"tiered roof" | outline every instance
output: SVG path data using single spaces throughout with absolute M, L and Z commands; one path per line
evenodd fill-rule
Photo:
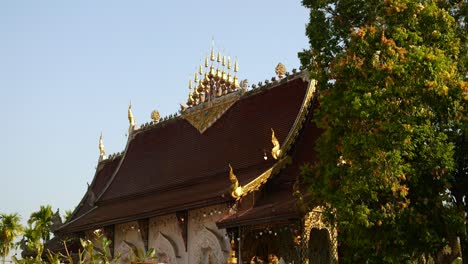
M 305 72 L 291 74 L 279 80 L 274 79 L 255 89 L 227 89 L 209 100 L 201 100 L 200 97 L 188 107 L 184 107 L 180 115 L 165 120 L 144 125 L 138 129 L 129 117 L 131 125 L 128 143 L 122 154 L 106 159 L 101 152 L 101 159 L 93 182 L 69 221 L 60 228 L 59 232 L 69 233 L 87 230 L 124 222 L 227 202 L 233 202 L 241 197 L 232 197 L 232 183 L 229 178 L 229 163 L 232 167 L 238 184 L 245 194 L 264 188 L 273 189 L 275 194 L 256 205 L 255 213 L 240 213 L 251 216 L 242 218 L 248 222 L 249 218 L 264 218 L 261 208 L 272 204 L 288 210 L 293 207 L 289 204 L 283 204 L 277 198 L 290 197 L 292 192 L 291 181 L 298 175 L 299 161 L 312 159 L 301 152 L 310 150 L 311 139 L 304 139 L 300 136 L 311 106 L 315 86 L 310 84 Z M 272 129 L 283 153 L 276 160 L 272 155 Z M 239 215 L 234 215 L 219 225 L 232 226 L 235 218 L 239 220 Z M 295 147 L 298 139 L 308 143 L 299 148 Z M 215 88 L 219 84 L 206 84 Z

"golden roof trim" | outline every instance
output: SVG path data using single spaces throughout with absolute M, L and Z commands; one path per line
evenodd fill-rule
M 291 129 L 281 147 L 282 148 L 276 149 L 282 152 L 280 154 L 285 156 L 273 165 L 272 167 L 250 182 L 243 186 L 237 187 L 242 189 L 234 193 L 235 190 L 231 190 L 231 195 L 237 200 L 238 200 L 249 193 L 258 190 L 270 178 L 275 174 L 287 164 L 291 162 L 291 158 L 285 155 L 293 143 L 298 135 L 301 128 L 309 111 L 310 106 L 316 89 L 316 80 L 311 80 L 307 89 L 306 94 L 297 117 Z M 278 148 L 274 141 L 275 138 L 273 128 L 272 131 L 272 142 L 275 147 L 271 150 Z
M 293 125 L 281 147 L 282 153 L 286 153 L 294 142 L 302 126 L 309 111 L 311 103 L 315 93 L 317 81 L 313 79 L 309 81 L 309 85 L 304 99 L 300 109 L 297 117 Z
M 252 192 L 259 190 L 261 186 L 265 184 L 272 175 L 274 175 L 286 165 L 290 163 L 292 159 L 288 156 L 286 156 L 277 162 L 270 168 L 265 171 L 260 175 L 248 183 L 242 186 L 238 183 L 237 178 L 234 174 L 231 166 L 229 164 L 230 170 L 230 174 L 229 176 L 231 180 L 232 184 L 230 188 L 231 196 L 237 200 L 247 195 Z

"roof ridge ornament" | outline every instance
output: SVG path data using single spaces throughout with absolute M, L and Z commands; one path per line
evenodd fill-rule
M 280 63 L 279 62 L 275 69 L 275 72 L 279 79 L 282 79 L 285 75 L 287 71 L 287 70 L 284 64 Z
M 132 105 L 131 100 L 128 108 L 128 112 L 129 128 L 129 134 L 133 132 L 135 129 L 136 131 L 136 122 L 132 113 Z
M 210 51 L 209 56 L 205 57 L 204 66 L 205 70 L 200 64 L 194 75 L 193 81 L 196 85 L 192 85 L 192 80 L 189 80 L 189 92 L 186 104 L 181 104 L 181 112 L 183 112 L 190 108 L 206 103 L 210 102 L 221 96 L 234 92 L 240 88 L 239 79 L 236 74 L 239 70 L 239 64 L 237 58 L 235 60 L 233 70 L 232 68 L 230 56 L 227 56 L 227 63 L 226 60 L 226 55 L 221 53 L 219 49 L 216 53 L 213 45 Z
M 106 154 L 104 147 L 102 135 L 102 132 L 101 132 L 99 140 L 99 144 L 98 145 L 100 153 L 99 160 L 99 162 L 105 160 L 106 158 L 105 154 Z

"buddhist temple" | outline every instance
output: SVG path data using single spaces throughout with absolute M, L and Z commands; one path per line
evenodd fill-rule
M 316 101 L 315 80 L 310 80 L 307 72 L 287 71 L 283 64 L 271 69 L 277 76 L 250 87 L 247 80 L 240 81 L 239 62 L 212 49 L 189 82 L 189 94 L 186 102 L 181 103 L 179 114 L 161 118 L 157 110 L 149 114 L 152 121 L 139 126 L 133 116 L 131 103 L 128 108 L 129 132 L 126 147 L 121 153 L 106 155 L 104 145 L 105 137 L 100 136 L 98 165 L 92 182 L 70 218 L 56 232 L 58 237 L 74 236 L 92 240 L 98 230 L 112 241 L 112 252 L 121 256 L 120 263 L 129 263 L 130 250 L 126 241 L 145 249 L 154 248 L 158 257 L 157 262 L 174 264 L 205 263 L 337 263 L 336 229 L 323 224 L 320 207 L 310 208 L 306 204 L 307 196 L 300 175 L 301 166 L 315 161 L 314 145 L 320 131 L 311 120 Z

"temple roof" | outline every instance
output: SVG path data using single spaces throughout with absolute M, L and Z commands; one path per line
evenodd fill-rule
M 298 73 L 250 91 L 239 90 L 210 103 L 209 107 L 197 106 L 190 109 L 187 113 L 159 123 L 145 126 L 132 132 L 122 156 L 101 162 L 90 189 L 93 191 L 86 193 L 70 220 L 58 230 L 65 233 L 81 231 L 118 223 L 216 204 L 233 200 L 229 191 L 229 163 L 235 169 L 240 185 L 246 185 L 278 162 L 271 155 L 271 130 L 274 129 L 278 142 L 284 142 L 291 138 L 291 133 L 297 125 L 299 116 L 303 111 L 306 98 L 310 93 L 309 84 L 303 73 Z M 216 105 L 224 105 L 222 111 L 216 109 Z M 203 121 L 202 128 L 196 126 L 199 120 Z M 208 125 L 203 118 L 212 120 Z M 93 193 L 96 199 L 90 199 Z

